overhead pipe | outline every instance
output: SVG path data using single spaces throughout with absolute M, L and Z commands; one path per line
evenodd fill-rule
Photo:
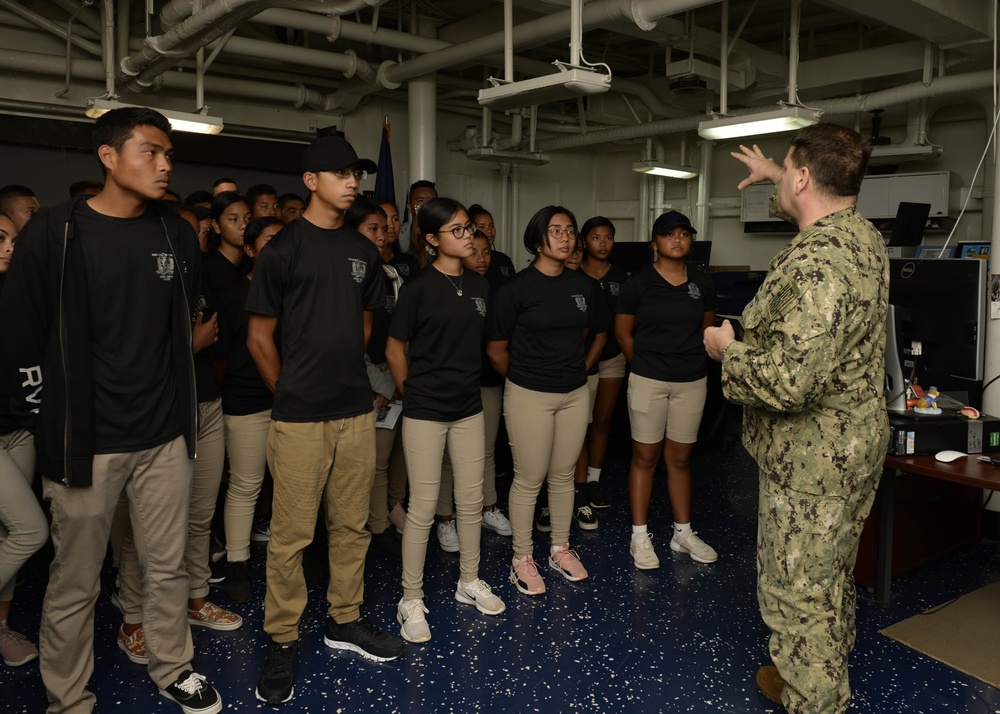
M 116 9 L 115 30 L 116 34 L 115 47 L 115 63 L 120 62 L 129 53 L 130 27 L 130 2 L 119 1 L 115 3 Z
M 57 5 L 69 14 L 73 14 L 83 9 L 77 20 L 93 32 L 100 36 L 102 24 L 101 19 L 94 13 L 93 0 L 51 0 Z
M 47 31 L 63 39 L 67 40 L 80 49 L 94 56 L 100 56 L 102 52 L 101 46 L 68 32 L 66 28 L 30 10 L 11 0 L 0 0 L 0 6 L 10 11 L 39 28 Z
M 331 16 L 335 16 L 351 14 L 369 7 L 377 7 L 383 3 L 378 0 L 336 0 L 316 1 L 300 0 L 292 4 L 286 4 L 272 3 L 273 8 L 292 7 L 303 12 Z M 195 0 L 171 0 L 161 8 L 159 16 L 162 31 L 166 32 L 187 19 L 194 14 L 193 6 Z
M 993 80 L 993 70 L 982 70 L 963 74 L 937 78 L 927 87 L 921 81 L 863 95 L 835 99 L 811 101 L 810 107 L 823 110 L 825 116 L 848 115 L 901 104 L 920 99 L 944 96 L 991 87 Z M 584 135 L 545 139 L 538 143 L 538 151 L 551 151 L 675 133 L 696 129 L 699 122 L 706 118 L 701 114 L 682 118 L 658 120 L 641 125 L 591 131 Z M 729 111 L 731 116 L 747 115 L 773 110 L 773 104 Z
M 206 44 L 222 36 L 262 10 L 272 7 L 296 8 L 316 4 L 295 0 L 216 0 L 195 15 L 191 15 L 159 36 L 147 38 L 145 45 L 139 52 L 125 58 L 120 64 L 121 77 L 129 80 L 128 86 L 131 91 L 138 92 L 150 86 L 159 76 L 172 67 L 182 58 L 193 53 Z M 353 12 L 364 7 L 373 7 L 383 4 L 387 0 L 344 0 L 338 4 L 326 3 L 331 12 Z M 180 6 L 186 8 L 189 0 L 174 0 L 167 5 L 174 11 Z

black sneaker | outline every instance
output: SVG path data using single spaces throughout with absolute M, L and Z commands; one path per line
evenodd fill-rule
M 223 706 L 221 698 L 216 691 L 208 682 L 206 677 L 187 669 L 180 675 L 175 682 L 160 690 L 162 695 L 180 705 L 182 710 L 186 714 L 215 714 L 221 711 Z
M 591 508 L 598 509 L 608 508 L 610 505 L 610 501 L 601 486 L 599 481 L 592 481 L 587 483 L 587 497 Z
M 245 603 L 249 601 L 251 596 L 251 577 L 248 562 L 227 562 L 225 567 L 224 590 L 226 596 L 232 603 Z
M 542 507 L 535 522 L 535 526 L 538 531 L 544 533 L 551 532 L 551 524 L 550 511 L 548 507 Z
M 380 534 L 372 534 L 369 547 L 369 553 L 373 553 L 387 557 L 398 561 L 402 560 L 401 540 L 392 528 L 388 528 Z
M 395 660 L 405 655 L 405 646 L 401 640 L 377 628 L 365 616 L 344 624 L 337 624 L 333 618 L 328 616 L 325 630 L 324 643 L 327 647 L 353 651 L 368 659 L 381 662 Z
M 294 681 L 299 651 L 298 640 L 286 643 L 279 643 L 272 641 L 269 644 L 263 669 L 258 679 L 255 691 L 255 695 L 257 699 L 268 704 L 275 705 L 285 703 L 292 698 L 294 691 Z
M 255 516 L 253 521 L 250 539 L 254 542 L 269 542 L 271 537 L 270 524 L 271 517 L 269 513 L 262 516 Z
M 584 530 L 596 530 L 598 527 L 598 521 L 590 506 L 579 506 L 575 512 L 575 519 L 580 528 Z

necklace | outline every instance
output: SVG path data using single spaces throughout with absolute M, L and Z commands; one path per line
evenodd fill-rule
M 456 295 L 460 297 L 463 295 L 462 286 L 464 275 L 464 271 L 459 275 L 459 279 L 457 284 L 453 281 L 451 276 L 443 272 L 440 273 L 445 277 L 446 277 L 449 282 L 456 291 Z

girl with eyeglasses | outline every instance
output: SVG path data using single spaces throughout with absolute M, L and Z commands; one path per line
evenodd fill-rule
M 367 526 L 372 535 L 368 550 L 397 560 L 401 559 L 401 545 L 398 534 L 390 528 L 389 513 L 396 507 L 402 510 L 400 503 L 405 495 L 405 485 L 390 487 L 390 461 L 393 450 L 400 438 L 399 421 L 392 429 L 382 426 L 385 412 L 391 403 L 400 396 L 390 373 L 385 351 L 389 327 L 402 279 L 391 265 L 383 262 L 383 273 L 386 286 L 386 297 L 383 309 L 373 311 L 372 325 L 365 361 L 373 396 L 376 418 L 375 441 L 376 449 L 374 478 L 370 498 Z M 380 251 L 384 251 L 387 243 L 388 225 L 386 213 L 380 206 L 365 200 L 355 201 L 345 214 L 346 223 L 373 242 Z M 405 480 L 405 469 L 396 469 L 396 476 Z M 391 499 L 390 493 L 400 494 L 398 500 Z
M 600 509 L 609 507 L 610 503 L 600 483 L 601 472 L 610 437 L 611 423 L 625 376 L 626 361 L 612 330 L 608 335 L 607 343 L 600 357 L 597 385 L 592 404 L 592 419 L 587 438 L 577 469 L 577 482 L 586 481 L 586 498 L 591 508 Z M 584 252 L 584 258 L 581 267 L 584 273 L 597 280 L 608 303 L 609 311 L 614 314 L 620 292 L 628 277 L 626 271 L 611 264 L 608 260 L 614 244 L 615 227 L 608 218 L 596 216 L 587 220 L 581 228 Z
M 532 519 L 541 484 L 547 479 L 551 526 L 548 566 L 568 580 L 577 582 L 589 576 L 578 555 L 570 548 L 569 533 L 573 515 L 574 494 L 573 474 L 586 432 L 588 406 L 587 371 L 596 362 L 606 342 L 607 318 L 606 305 L 592 281 L 582 274 L 565 269 L 565 262 L 576 247 L 576 221 L 571 211 L 559 206 L 545 206 L 530 219 L 523 235 L 524 247 L 535 256 L 531 265 L 498 290 L 489 314 L 486 350 L 495 369 L 506 378 L 504 411 L 514 462 L 514 476 L 509 498 L 514 551 L 509 578 L 520 593 L 537 596 L 546 590 L 532 553 Z M 584 347 L 589 332 L 597 333 L 589 352 Z
M 670 549 L 701 563 L 715 562 L 718 554 L 691 529 L 691 455 L 697 436 L 707 392 L 707 356 L 703 343 L 703 331 L 714 324 L 717 301 L 716 289 L 708 276 L 685 262 L 696 232 L 687 217 L 673 210 L 658 217 L 651 230 L 655 261 L 633 275 L 624 286 L 616 307 L 615 335 L 632 368 L 627 391 L 634 452 L 629 473 L 629 497 L 633 522 L 630 552 L 638 569 L 654 569 L 660 566 L 646 526 L 655 468 L 661 451 L 667 469 L 669 494 L 674 520 Z
M 505 611 L 505 605 L 478 576 L 479 566 L 485 442 L 483 408 L 480 390 L 481 351 L 489 288 L 486 279 L 464 268 L 462 260 L 473 252 L 472 231 L 464 206 L 450 199 L 438 198 L 425 202 L 417 217 L 418 229 L 426 244 L 434 247 L 438 256 L 432 265 L 403 286 L 390 325 L 386 353 L 397 388 L 403 395 L 403 442 L 410 488 L 409 507 L 403 537 L 403 594 L 396 613 L 404 640 L 423 643 L 431 638 L 423 597 L 423 573 L 429 532 L 433 524 L 441 483 L 442 458 L 446 449 L 453 467 L 460 556 L 460 576 L 454 599 L 475 606 L 482 614 L 495 615 Z

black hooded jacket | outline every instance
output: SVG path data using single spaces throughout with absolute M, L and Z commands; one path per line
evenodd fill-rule
M 44 476 L 69 486 L 89 486 L 92 482 L 92 468 L 95 445 L 94 380 L 88 286 L 81 243 L 75 233 L 74 208 L 79 198 L 36 213 L 19 235 L 0 301 L 0 359 L 12 397 L 10 406 L 15 415 L 33 426 L 38 467 Z M 190 226 L 161 203 L 149 203 L 162 226 L 180 276 L 174 283 L 171 325 L 172 363 L 177 384 L 178 410 L 190 458 L 196 453 L 197 413 L 192 347 L 193 312 L 200 282 L 200 255 L 196 236 Z

